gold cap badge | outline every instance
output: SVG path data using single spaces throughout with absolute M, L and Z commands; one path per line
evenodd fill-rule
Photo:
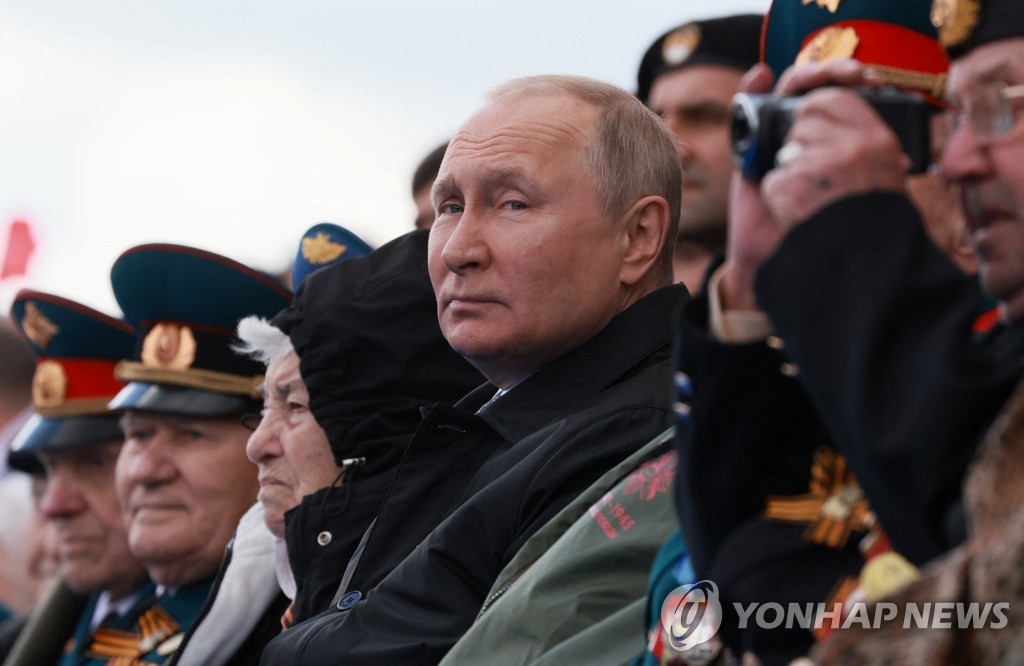
M 32 388 L 32 395 L 33 405 L 37 408 L 50 408 L 62 405 L 67 394 L 67 377 L 61 364 L 55 361 L 45 360 L 38 364 L 33 377 Z
M 190 367 L 195 360 L 196 344 L 195 338 L 189 326 L 171 323 L 159 323 L 147 335 L 144 340 L 141 356 L 142 363 L 147 366 L 179 370 L 184 370 Z
M 677 66 L 686 61 L 697 49 L 700 43 L 701 37 L 700 27 L 696 24 L 690 23 L 669 34 L 662 43 L 662 59 L 667 65 Z
M 25 313 L 22 323 L 22 328 L 27 338 L 41 350 L 45 352 L 52 339 L 59 333 L 60 329 L 40 311 L 37 305 L 30 301 L 25 304 Z
M 317 265 L 327 264 L 336 260 L 348 250 L 347 246 L 331 241 L 329 235 L 324 232 L 319 232 L 312 238 L 302 238 L 302 257 L 307 260 L 310 264 Z
M 802 4 L 805 6 L 811 4 L 813 1 L 820 8 L 828 9 L 829 13 L 834 13 L 838 10 L 841 0 L 802 0 Z
M 795 61 L 797 65 L 806 63 L 824 64 L 837 59 L 851 58 L 855 53 L 860 40 L 853 27 L 840 28 L 832 26 L 824 29 L 815 36 L 799 53 Z
M 930 17 L 933 26 L 938 29 L 940 43 L 945 47 L 953 47 L 959 45 L 968 39 L 978 22 L 980 7 L 978 0 L 933 0 Z

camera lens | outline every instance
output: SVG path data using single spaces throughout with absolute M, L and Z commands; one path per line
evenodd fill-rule
M 757 137 L 758 131 L 759 117 L 755 104 L 749 95 L 740 92 L 733 99 L 731 127 L 731 143 L 734 159 L 737 165 L 742 166 L 748 153 Z

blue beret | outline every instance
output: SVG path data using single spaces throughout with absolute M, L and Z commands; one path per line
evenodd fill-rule
M 292 267 L 292 290 L 297 291 L 308 275 L 314 271 L 336 262 L 367 255 L 374 249 L 348 229 L 331 223 L 320 223 L 307 230 L 300 240 L 298 251 Z

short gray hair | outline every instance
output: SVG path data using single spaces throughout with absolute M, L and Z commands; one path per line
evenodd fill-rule
M 566 95 L 589 104 L 599 110 L 596 129 L 584 156 L 584 162 L 595 180 L 605 213 L 611 215 L 620 215 L 639 199 L 651 195 L 663 197 L 669 205 L 670 228 L 658 262 L 658 271 L 669 283 L 672 278 L 672 259 L 681 211 L 682 169 L 674 141 L 661 119 L 631 94 L 613 85 L 585 77 L 566 75 L 543 75 L 518 78 L 499 85 L 487 94 L 487 101 L 542 96 Z
M 267 319 L 257 316 L 249 316 L 239 321 L 237 328 L 237 336 L 241 342 L 231 347 L 236 353 L 249 356 L 267 365 L 281 359 L 294 350 L 291 340 L 288 335 L 273 325 Z

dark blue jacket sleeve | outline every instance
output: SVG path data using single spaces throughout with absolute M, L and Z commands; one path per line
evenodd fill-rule
M 898 550 L 915 563 L 925 563 L 965 538 L 960 506 L 961 480 L 980 439 L 1021 376 L 1021 338 L 1015 330 L 982 342 L 972 339 L 971 326 L 989 303 L 975 280 L 962 274 L 927 238 L 915 208 L 904 195 L 877 193 L 844 200 L 831 206 L 791 232 L 779 250 L 760 271 L 756 287 L 759 301 L 785 342 L 787 354 L 800 366 L 800 377 L 838 445 L 851 464 L 867 496 Z

